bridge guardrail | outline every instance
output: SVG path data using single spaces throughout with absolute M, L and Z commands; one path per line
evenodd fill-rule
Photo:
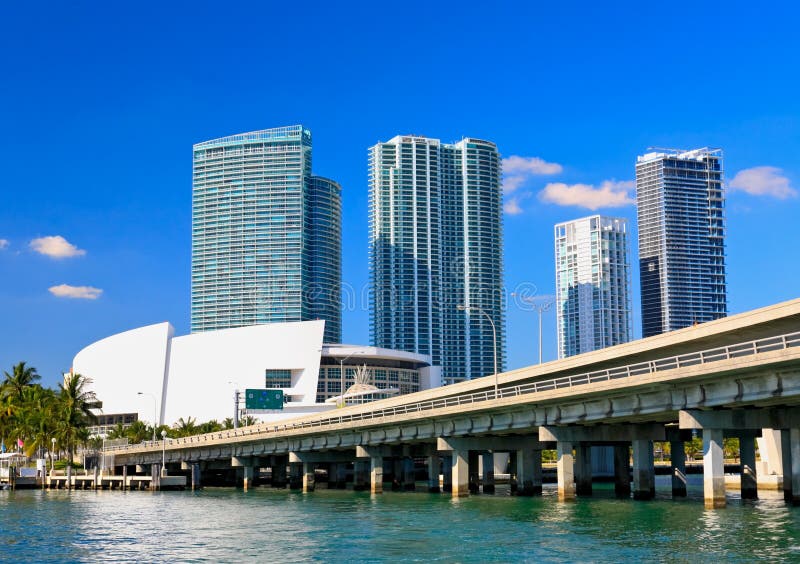
M 486 401 L 499 398 L 512 397 L 629 377 L 743 357 L 800 346 L 800 331 L 787 334 L 659 359 L 597 371 L 522 384 L 501 386 L 497 391 L 497 397 L 492 389 L 431 400 L 426 400 L 385 408 L 380 408 L 353 414 L 330 416 L 311 421 L 304 421 L 287 424 L 265 424 L 203 435 L 198 435 L 176 439 L 165 439 L 169 445 L 204 443 L 209 440 L 275 433 L 289 430 L 319 427 L 327 425 L 371 420 L 386 417 Z M 108 447 L 106 452 L 117 452 L 139 448 L 142 444 Z M 161 441 L 146 441 L 145 446 L 161 447 Z

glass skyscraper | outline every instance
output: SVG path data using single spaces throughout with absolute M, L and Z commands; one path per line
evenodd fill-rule
M 647 337 L 727 316 L 726 279 L 724 240 L 725 231 L 722 150 L 703 148 L 689 151 L 671 150 L 652 152 L 638 157 L 636 167 L 642 319 L 643 336 Z
M 630 269 L 627 219 L 596 215 L 555 225 L 556 295 L 558 340 L 558 357 L 562 358 L 627 342 L 632 339 L 632 314 L 630 298 Z
M 370 280 L 371 338 L 373 345 L 431 355 L 435 364 L 442 366 L 443 382 L 452 383 L 493 373 L 494 348 L 491 324 L 481 313 L 456 310 L 458 304 L 481 309 L 491 317 L 497 329 L 498 369 L 502 370 L 504 362 L 504 317 L 502 287 L 502 213 L 499 154 L 492 142 L 468 138 L 454 144 L 442 144 L 439 140 L 416 136 L 397 136 L 389 141 L 376 144 L 369 150 L 370 215 Z
M 191 331 L 197 332 L 266 323 L 325 319 L 325 341 L 338 343 L 341 339 L 340 285 L 341 281 L 341 207 L 339 186 L 335 182 L 311 175 L 311 131 L 298 125 L 234 135 L 193 145 L 193 172 Z

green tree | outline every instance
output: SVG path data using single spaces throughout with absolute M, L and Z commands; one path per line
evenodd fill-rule
M 152 438 L 152 427 L 148 426 L 145 422 L 138 420 L 130 425 L 125 431 L 125 435 L 133 445 L 143 442 Z
M 173 426 L 173 436 L 177 438 L 191 436 L 197 434 L 196 418 L 190 417 L 185 419 L 181 417 Z
M 91 409 L 98 407 L 99 403 L 94 393 L 85 388 L 92 381 L 78 373 L 66 376 L 63 383 L 59 384 L 59 389 L 56 413 L 56 435 L 59 445 L 67 451 L 69 461 L 72 461 L 72 457 L 76 447 L 89 439 L 88 427 L 97 420 Z
M 107 439 L 114 440 L 128 438 L 127 430 L 124 425 L 120 421 L 107 433 L 106 437 Z

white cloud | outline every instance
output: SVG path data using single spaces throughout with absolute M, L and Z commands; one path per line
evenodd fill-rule
M 538 157 L 525 157 L 513 155 L 502 160 L 504 178 L 503 179 L 503 189 L 504 193 L 509 194 L 515 191 L 521 186 L 530 178 L 535 176 L 559 174 L 564 170 L 561 164 L 548 162 Z
M 73 286 L 65 284 L 61 284 L 61 285 L 50 287 L 49 292 L 53 295 L 59 298 L 84 299 L 88 299 L 93 300 L 98 298 L 103 292 L 103 290 L 89 286 Z
M 86 251 L 78 248 L 69 242 L 61 236 L 58 235 L 54 236 L 47 236 L 34 239 L 30 242 L 30 248 L 38 253 L 49 257 L 58 259 L 75 257 L 85 255 Z
M 729 183 L 730 188 L 735 191 L 742 191 L 751 195 L 758 196 L 768 196 L 783 200 L 798 195 L 798 191 L 790 186 L 790 181 L 783 173 L 782 169 L 770 166 L 759 166 L 739 171 Z
M 3 250 L 9 247 L 10 243 L 7 239 L 0 239 L 0 250 Z
M 636 184 L 632 181 L 622 181 L 606 180 L 598 188 L 593 185 L 583 184 L 548 183 L 543 190 L 539 192 L 539 200 L 563 206 L 575 206 L 595 210 L 608 207 L 622 207 L 636 203 L 631 194 Z
M 513 215 L 518 215 L 524 212 L 520 205 L 518 198 L 512 197 L 503 204 L 503 209 L 506 214 Z

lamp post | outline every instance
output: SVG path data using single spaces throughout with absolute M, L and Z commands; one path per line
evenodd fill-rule
M 340 387 L 341 385 L 340 394 L 340 407 L 345 407 L 345 400 L 344 396 L 345 390 L 345 379 L 343 365 L 344 362 L 353 356 L 358 354 L 362 354 L 362 351 L 355 351 L 347 356 L 340 359 L 340 381 L 341 379 Z
M 156 440 L 156 428 L 158 424 L 157 421 L 157 402 L 156 398 L 153 394 L 144 392 L 137 392 L 137 395 L 145 395 L 151 397 L 153 401 L 154 415 L 153 426 L 153 430 L 152 441 L 155 442 Z
M 477 306 L 466 306 L 462 304 L 458 304 L 456 307 L 457 310 L 467 312 L 476 311 L 482 314 L 487 318 L 491 325 L 493 334 L 494 364 L 494 392 L 495 400 L 498 396 L 498 379 L 497 356 L 497 347 L 496 328 L 494 322 L 489 314 L 481 308 Z
M 161 433 L 162 441 L 162 460 L 161 475 L 164 476 L 166 475 L 165 458 L 166 434 L 167 436 L 166 430 L 162 429 Z
M 238 382 L 234 381 L 229 381 L 228 384 L 231 385 L 235 385 L 234 396 L 234 414 L 233 423 L 234 429 L 238 429 L 239 423 L 239 410 L 240 386 Z
M 538 313 L 538 363 L 542 364 L 542 313 L 548 311 L 554 302 L 551 296 L 519 296 L 515 293 L 510 294 L 515 297 L 519 297 L 520 300 L 531 305 Z
M 54 436 L 52 439 L 51 437 L 51 450 L 50 454 L 51 458 L 51 473 L 54 473 L 54 464 L 55 448 L 56 440 Z

